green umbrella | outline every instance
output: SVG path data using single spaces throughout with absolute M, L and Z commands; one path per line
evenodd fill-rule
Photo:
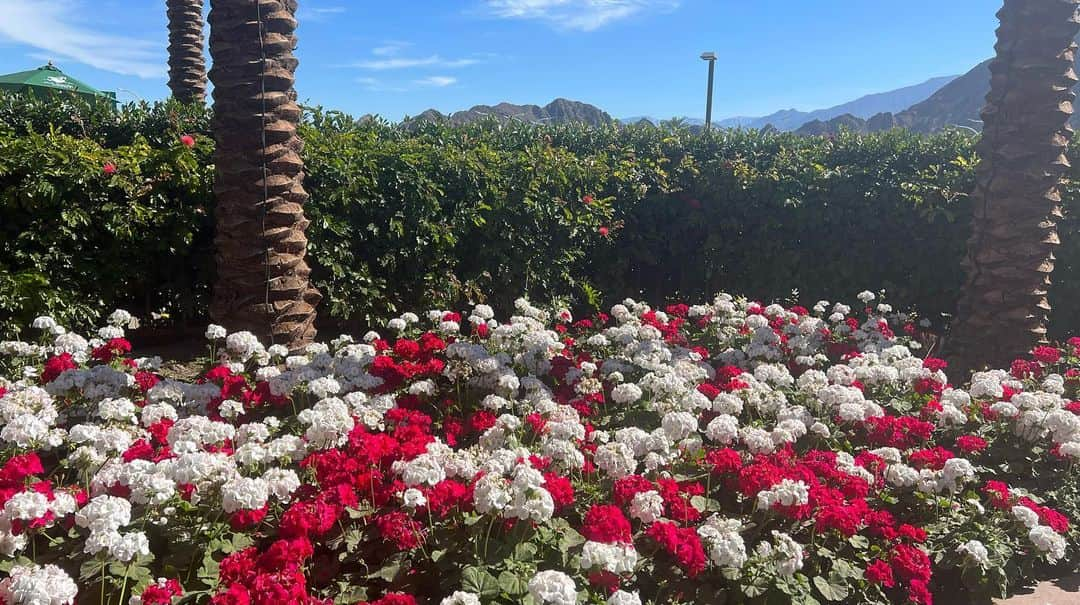
M 43 93 L 69 92 L 91 100 L 107 100 L 116 103 L 115 93 L 100 91 L 82 82 L 64 74 L 50 62 L 49 64 L 34 70 L 14 73 L 0 76 L 0 91 L 39 95 Z

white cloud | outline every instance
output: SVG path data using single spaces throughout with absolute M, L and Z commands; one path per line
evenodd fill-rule
M 347 8 L 343 6 L 311 7 L 301 3 L 297 16 L 298 20 L 302 22 L 307 21 L 324 21 L 329 17 L 347 12 Z
M 455 77 L 435 75 L 413 80 L 406 82 L 389 82 L 373 77 L 359 77 L 354 80 L 362 86 L 365 91 L 384 93 L 396 93 L 407 92 L 421 88 L 442 88 L 456 84 L 459 80 Z
M 148 40 L 106 33 L 85 24 L 96 16 L 93 3 L 80 0 L 0 0 L 0 40 L 29 46 L 54 59 L 74 61 L 109 72 L 146 78 L 163 77 L 166 73 L 164 23 L 160 39 Z
M 430 76 L 413 82 L 421 86 L 436 87 L 445 87 L 457 83 L 457 78 L 448 76 Z
M 388 41 L 381 46 L 372 49 L 372 55 L 386 57 L 399 55 L 401 51 L 412 45 L 407 42 Z
M 359 61 L 351 64 L 351 67 L 378 71 L 415 68 L 420 67 L 455 68 L 459 68 L 477 64 L 480 60 L 471 58 L 453 59 L 445 59 L 437 55 L 433 55 L 425 57 L 403 57 L 393 56 L 398 52 L 387 47 L 378 47 L 372 53 L 384 58 Z
M 505 18 L 543 20 L 561 28 L 585 31 L 593 31 L 615 21 L 627 18 L 640 13 L 673 10 L 679 6 L 680 0 L 484 0 L 488 12 L 496 17 Z
M 407 92 L 409 88 L 401 85 L 388 83 L 376 78 L 366 77 L 360 77 L 355 80 L 359 85 L 360 83 L 365 91 L 383 93 L 396 93 Z

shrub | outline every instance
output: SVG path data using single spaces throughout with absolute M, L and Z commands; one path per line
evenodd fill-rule
M 969 192 L 976 162 L 972 136 L 956 131 L 927 137 L 900 131 L 869 135 L 845 134 L 831 139 L 767 132 L 718 130 L 702 137 L 681 128 L 423 124 L 407 128 L 312 108 L 301 125 L 306 151 L 310 253 L 315 283 L 326 295 L 321 322 L 357 329 L 423 303 L 449 307 L 483 300 L 504 311 L 511 308 L 510 292 L 523 292 L 539 300 L 564 299 L 583 311 L 633 295 L 658 300 L 703 296 L 722 287 L 769 299 L 794 298 L 809 304 L 860 283 L 887 289 L 897 305 L 918 308 L 936 324 L 953 309 L 963 277 L 960 262 L 970 230 Z M 14 158 L 0 161 L 0 194 L 5 242 L 0 262 L 0 324 L 17 312 L 90 313 L 120 305 L 185 318 L 204 315 L 212 276 L 212 201 L 206 110 L 169 104 L 128 106 L 115 115 L 75 104 L 30 103 L 0 96 L 0 146 Z M 1080 240 L 1068 236 L 1078 228 L 1071 213 L 1061 225 L 1062 238 L 1051 296 L 1054 335 L 1080 332 L 1080 308 L 1068 303 L 1080 295 Z M 59 203 L 95 219 L 63 233 L 47 232 Z M 100 178 L 99 162 L 129 163 L 138 155 L 140 181 L 123 172 L 111 179 Z M 102 199 L 123 200 L 140 219 L 104 219 Z M 179 134 L 199 132 L 195 154 L 173 154 Z M 138 288 L 112 287 L 111 274 L 138 276 Z M 72 259 L 96 249 L 98 273 Z M 1075 205 L 1077 186 L 1070 180 L 1063 191 L 1067 211 Z M 118 241 L 110 221 L 125 221 L 130 235 Z M 72 292 L 80 304 L 56 304 Z M 33 242 L 49 242 L 50 255 Z M 194 157 L 196 165 L 172 164 Z
M 188 150 L 177 138 L 168 146 L 156 147 L 137 134 L 130 143 L 107 149 L 92 140 L 63 134 L 31 132 L 17 137 L 11 128 L 0 123 L 0 242 L 0 320 L 6 325 L 22 325 L 37 313 L 50 312 L 70 321 L 87 322 L 100 314 L 102 308 L 121 300 L 137 304 L 147 314 L 165 308 L 182 317 L 202 316 L 205 310 L 212 233 L 211 170 L 206 164 L 208 150 Z
M 768 306 L 722 294 L 702 305 L 671 304 L 662 311 L 631 300 L 577 321 L 567 309 L 542 309 L 521 298 L 511 321 L 499 323 L 490 307 L 403 314 L 360 341 L 344 336 L 291 357 L 281 345 L 265 349 L 253 335 L 208 327 L 210 354 L 198 380 L 188 383 L 161 375 L 161 359 L 133 358 L 125 332 L 137 325 L 130 313 L 116 311 L 90 339 L 62 329 L 51 317 L 36 318 L 37 340 L 0 344 L 0 471 L 0 566 L 12 575 L 0 582 L 0 593 L 10 605 L 29 603 L 29 595 L 117 604 L 134 594 L 146 605 L 184 596 L 218 605 L 289 603 L 578 603 L 929 603 L 934 592 L 946 603 L 999 594 L 1075 552 L 1076 526 L 1041 489 L 1025 489 L 1017 456 L 1061 497 L 1073 497 L 1080 482 L 1073 463 L 1080 455 L 1080 411 L 1072 402 L 1080 385 L 1080 340 L 1061 348 L 1042 347 L 1010 369 L 976 374 L 970 386 L 949 386 L 945 360 L 919 357 L 914 316 L 896 313 L 865 291 L 858 305 Z

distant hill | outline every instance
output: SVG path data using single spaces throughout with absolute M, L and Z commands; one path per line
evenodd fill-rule
M 850 116 L 845 119 L 816 120 L 807 123 L 795 131 L 800 134 L 812 135 L 835 134 L 842 128 L 858 132 L 874 132 L 899 127 L 922 133 L 932 133 L 953 125 L 981 130 L 979 116 L 989 89 L 990 74 L 989 69 L 990 59 L 981 63 L 962 76 L 956 78 L 922 101 L 896 113 L 883 112 L 866 119 Z
M 427 121 L 445 120 L 453 124 L 459 125 L 492 118 L 502 122 L 513 120 L 539 124 L 555 124 L 582 123 L 596 126 L 610 123 L 614 120 L 609 114 L 590 104 L 559 98 L 545 106 L 531 105 L 517 105 L 504 102 L 494 106 L 478 105 L 466 110 L 460 111 L 447 115 L 431 109 L 411 118 L 405 119 L 405 124 Z
M 989 67 L 991 60 L 988 59 L 946 85 L 926 99 L 896 114 L 896 125 L 919 132 L 926 133 L 937 131 L 949 126 L 959 125 L 972 128 L 981 129 L 979 118 L 990 84 L 990 74 Z
M 882 113 L 865 120 L 832 120 L 807 123 L 796 131 L 803 134 L 833 134 L 844 128 L 861 132 L 873 132 L 899 127 L 922 133 L 936 132 L 951 126 L 965 127 L 980 130 L 982 126 L 980 114 L 990 87 L 990 74 L 989 67 L 992 60 L 988 59 L 977 65 L 961 76 L 956 78 L 925 99 L 897 113 Z M 1080 113 L 1074 113 L 1071 122 L 1074 127 L 1080 127 Z M 1080 69 L 1080 57 L 1078 57 L 1078 69 Z M 1080 94 L 1080 84 L 1076 90 Z
M 635 116 L 627 118 L 620 118 L 618 121 L 623 124 L 637 124 L 644 121 L 658 126 L 661 122 L 673 121 L 679 121 L 688 126 L 704 126 L 704 120 L 700 118 L 694 118 L 681 116 L 665 119 L 656 118 L 652 116 Z M 714 121 L 714 125 L 719 123 Z
M 885 92 L 866 95 L 849 102 L 823 109 L 806 112 L 793 109 L 783 110 L 761 117 L 737 117 L 720 120 L 716 124 L 722 127 L 764 128 L 768 124 L 781 131 L 793 131 L 812 121 L 826 121 L 849 114 L 857 118 L 867 119 L 877 114 L 887 112 L 899 112 L 926 99 L 955 80 L 959 76 L 945 76 L 930 79 L 922 83 Z

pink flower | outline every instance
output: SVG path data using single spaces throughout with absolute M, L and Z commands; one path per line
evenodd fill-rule
M 180 140 L 183 145 L 189 148 L 193 148 L 196 143 L 195 137 L 191 135 L 185 135 L 180 136 Z
M 117 168 L 115 164 L 111 162 L 108 162 L 103 165 L 102 170 L 105 175 L 113 175 L 117 173 Z

